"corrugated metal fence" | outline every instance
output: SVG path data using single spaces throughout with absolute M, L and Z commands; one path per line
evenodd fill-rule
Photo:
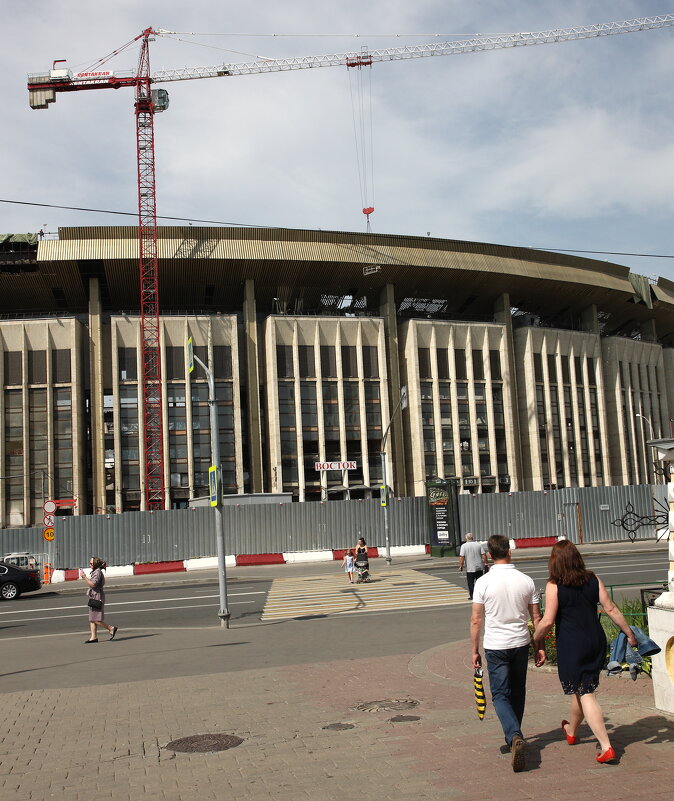
M 472 531 L 477 539 L 485 539 L 493 533 L 502 533 L 513 539 L 558 536 L 563 535 L 575 543 L 608 542 L 628 540 L 628 534 L 617 522 L 625 513 L 629 503 L 637 516 L 651 516 L 662 512 L 654 498 L 666 506 L 666 486 L 635 485 L 627 486 L 561 489 L 549 492 L 518 492 L 470 496 L 460 495 L 459 504 L 462 532 Z M 635 532 L 636 539 L 655 538 L 655 526 L 646 524 Z
M 50 560 L 56 569 L 85 565 L 92 554 L 103 557 L 110 565 L 187 559 L 215 555 L 214 512 L 210 507 L 152 513 L 136 512 L 105 516 L 57 517 L 54 543 L 44 543 L 41 528 L 0 530 L 0 554 L 25 551 L 50 554 Z M 564 535 L 576 543 L 627 540 L 627 532 L 613 523 L 623 516 L 629 502 L 637 515 L 654 515 L 654 495 L 666 507 L 666 487 L 640 486 L 568 489 L 544 492 L 459 496 L 461 532 L 472 531 L 478 539 L 486 539 L 491 533 L 503 533 L 514 539 Z M 227 554 L 282 553 L 351 547 L 360 535 L 372 546 L 385 546 L 383 512 L 377 500 L 222 507 Z M 426 498 L 400 498 L 389 505 L 390 545 L 427 544 L 431 538 Z M 655 526 L 647 525 L 635 532 L 638 539 L 655 538 Z
M 121 514 L 56 518 L 54 542 L 48 547 L 42 538 L 42 529 L 0 530 L 0 552 L 25 551 L 40 553 L 49 550 L 54 567 L 60 569 L 85 565 L 92 554 L 102 557 L 111 565 L 178 560 L 216 555 L 213 509 L 201 508 L 160 512 L 132 512 Z M 323 504 L 317 503 L 226 506 L 222 508 L 226 554 L 282 553 L 353 547 L 358 537 L 364 537 L 369 545 L 384 546 L 383 511 L 378 501 L 336 501 Z M 428 538 L 428 512 L 425 498 L 400 498 L 389 505 L 390 545 L 424 544 Z

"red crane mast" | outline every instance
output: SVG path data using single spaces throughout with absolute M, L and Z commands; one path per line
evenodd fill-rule
M 144 425 L 144 453 L 146 509 L 164 509 L 163 422 L 161 396 L 161 367 L 158 272 L 154 122 L 155 106 L 152 95 L 149 56 L 149 44 L 152 28 L 143 32 L 135 86 L 135 105 L 138 179 L 138 218 L 142 355 L 142 402 Z

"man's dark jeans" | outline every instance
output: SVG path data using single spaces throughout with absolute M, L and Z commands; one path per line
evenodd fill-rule
M 494 708 L 502 726 L 507 743 L 509 747 L 515 734 L 522 736 L 521 725 L 524 713 L 526 694 L 526 683 L 529 645 L 524 645 L 519 647 L 502 650 L 485 650 L 490 686 Z
M 474 586 L 476 580 L 483 575 L 484 570 L 480 570 L 475 572 L 466 572 L 467 580 L 467 584 L 469 596 L 472 601 L 473 596 L 473 592 Z

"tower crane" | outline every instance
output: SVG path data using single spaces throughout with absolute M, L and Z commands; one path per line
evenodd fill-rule
M 145 504 L 147 509 L 162 509 L 165 505 L 163 430 L 161 399 L 161 378 L 154 131 L 154 115 L 168 108 L 168 93 L 163 89 L 153 89 L 153 84 L 217 77 L 227 77 L 337 66 L 360 69 L 380 62 L 466 53 L 556 43 L 657 29 L 674 26 L 674 13 L 613 22 L 535 32 L 510 33 L 488 36 L 479 36 L 453 42 L 443 42 L 325 55 L 255 60 L 243 63 L 224 63 L 216 66 L 163 70 L 150 74 L 149 43 L 157 36 L 175 34 L 169 30 L 147 28 L 130 43 L 141 41 L 137 71 L 115 72 L 96 70 L 74 73 L 60 61 L 54 61 L 50 72 L 28 75 L 29 104 L 33 109 L 45 109 L 56 100 L 56 93 L 89 90 L 134 87 L 135 94 L 138 194 L 138 222 L 142 348 L 142 400 L 144 427 Z M 363 212 L 368 214 L 375 210 L 370 207 Z

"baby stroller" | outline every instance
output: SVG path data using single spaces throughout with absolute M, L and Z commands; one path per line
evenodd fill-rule
M 356 583 L 370 582 L 369 567 L 369 563 L 366 554 L 362 553 L 356 555 L 354 563 L 356 568 Z

